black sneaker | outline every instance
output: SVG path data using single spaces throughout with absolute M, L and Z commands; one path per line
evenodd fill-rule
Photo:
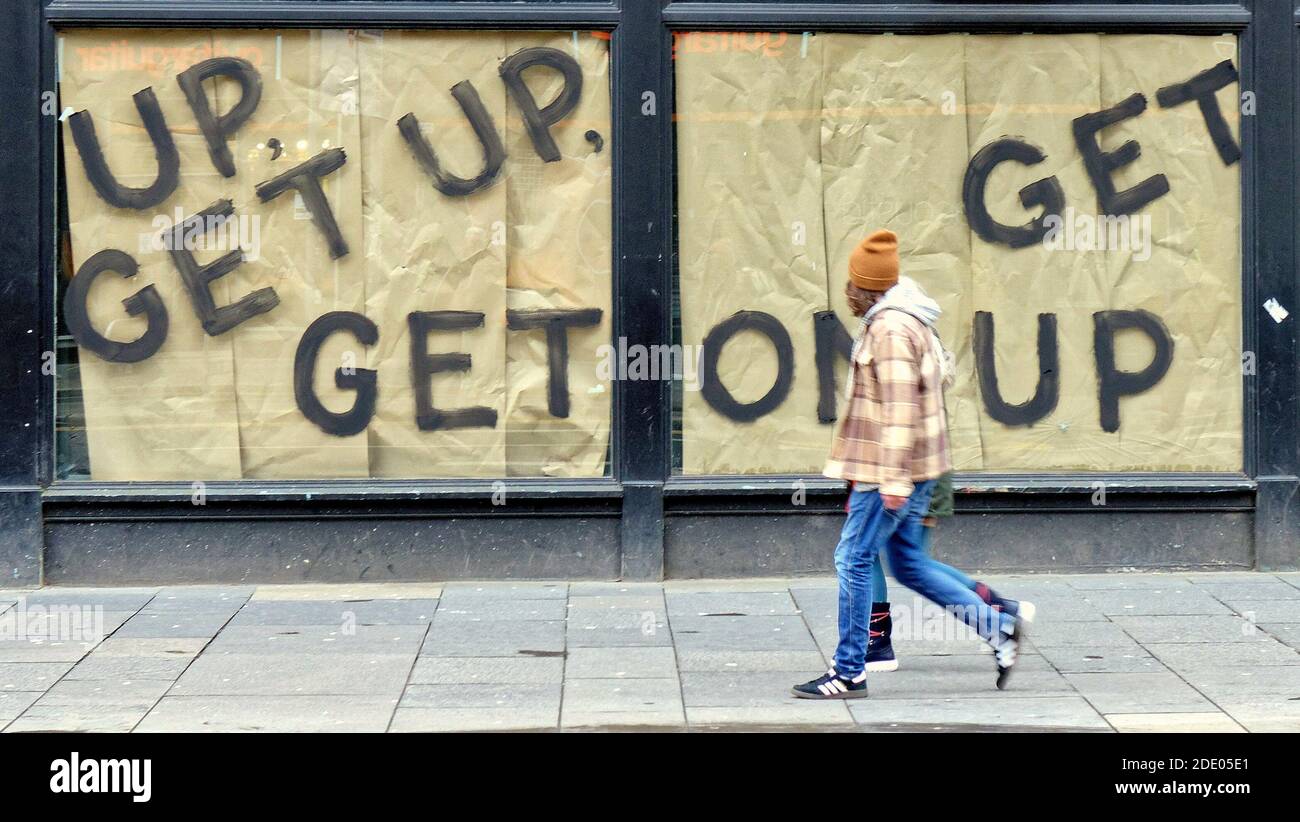
M 994 652 L 997 669 L 997 676 L 996 685 L 999 690 L 1006 689 L 1012 669 L 1018 660 L 1020 648 L 1023 638 L 1020 619 L 1015 619 L 1012 634 L 1002 637 L 1000 643 L 994 647 Z
M 792 687 L 791 692 L 796 698 L 813 699 L 851 699 L 867 697 L 866 672 L 853 679 L 841 677 L 832 668 L 817 679 Z
M 892 623 L 889 603 L 873 603 L 870 619 L 868 648 L 866 658 L 866 672 L 888 672 L 897 670 L 899 666 L 891 645 Z

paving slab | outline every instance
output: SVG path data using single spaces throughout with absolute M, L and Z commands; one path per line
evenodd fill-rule
M 236 652 L 247 654 L 273 656 L 287 654 L 326 656 L 360 654 L 416 654 L 429 630 L 429 625 L 385 625 L 375 626 L 359 625 L 348 627 L 308 625 L 259 625 L 230 625 L 211 641 L 202 656 Z
M 1124 733 L 1246 733 L 1245 729 L 1228 714 L 1215 711 L 1209 712 L 1110 714 L 1105 714 L 1104 718 L 1118 731 Z
M 1140 574 L 1118 573 L 1104 574 L 1067 574 L 1059 575 L 1055 577 L 1077 591 L 1121 590 L 1134 589 L 1159 589 L 1190 581 L 1187 574 L 1172 574 L 1156 573 Z
M 711 592 L 701 591 L 681 591 L 671 590 L 665 594 L 669 614 L 672 618 L 723 614 L 748 616 L 792 615 L 800 612 L 788 590 L 772 591 Z
M 400 599 L 440 599 L 444 585 L 437 583 L 345 583 L 341 584 L 296 584 L 258 585 L 250 600 L 255 602 L 270 601 L 355 600 Z
M 417 659 L 410 676 L 410 683 L 417 684 L 499 683 L 506 684 L 529 684 L 560 683 L 565 675 L 566 660 L 560 657 L 440 657 L 422 656 Z
M 182 611 L 203 612 L 218 612 L 233 613 L 246 603 L 256 590 L 255 586 L 178 586 L 160 589 L 145 607 L 148 611 L 159 613 Z
M 1171 669 L 1178 671 L 1194 669 L 1288 665 L 1300 665 L 1300 651 L 1274 639 L 1270 638 L 1256 642 L 1200 643 L 1162 643 L 1149 645 L 1149 652 Z
M 675 648 L 669 647 L 651 647 L 622 646 L 613 648 L 579 647 L 569 649 L 564 671 L 565 679 L 650 679 L 673 678 L 677 676 L 677 664 Z
M 704 672 L 808 671 L 825 670 L 830 663 L 818 650 L 795 651 L 745 651 L 723 650 L 680 650 L 676 653 L 679 671 Z
M 1300 599 L 1300 588 L 1281 580 L 1265 577 L 1249 581 L 1240 580 L 1228 581 L 1218 578 L 1193 581 L 1197 588 L 1221 600 L 1261 600 Z
M 497 620 L 518 620 L 553 621 L 565 619 L 568 612 L 565 601 L 561 599 L 529 599 L 507 600 L 496 597 L 475 598 L 463 595 L 442 603 L 438 611 L 439 621 L 468 620 L 478 621 Z
M 973 668 L 967 665 L 931 671 L 904 668 L 888 673 L 869 673 L 867 679 L 871 699 L 970 698 L 1018 699 L 1060 695 L 1073 695 L 1076 691 L 1060 673 L 1048 670 L 1028 670 L 1014 671 L 1005 690 L 997 690 L 995 669 L 991 663 Z M 957 662 L 959 658 L 952 658 L 946 661 Z
M 798 700 L 791 698 L 789 702 L 749 706 L 685 706 L 686 719 L 689 726 L 699 728 L 734 728 L 749 725 L 823 727 L 841 729 L 851 729 L 855 723 L 844 701 L 830 701 Z
M 111 655 L 101 655 L 94 651 L 68 671 L 65 678 L 69 680 L 159 680 L 174 681 L 179 678 L 191 661 L 193 657 L 182 657 L 171 659 L 155 657 L 134 657 Z
M 387 728 L 396 706 L 397 699 L 357 694 L 344 699 L 326 696 L 279 695 L 273 696 L 169 696 L 163 698 L 139 723 L 137 730 L 141 732 L 382 732 Z
M 0 692 L 11 691 L 35 691 L 42 692 L 49 689 L 73 667 L 73 662 L 13 662 L 11 663 L 0 663 Z
M 1160 643 L 1247 642 L 1268 640 L 1267 635 L 1257 630 L 1255 625 L 1238 616 L 1202 616 L 1194 618 L 1175 616 L 1151 615 L 1153 616 L 1112 617 L 1112 622 L 1137 641 L 1145 645 Z
M 149 710 L 148 706 L 114 706 L 75 704 L 48 705 L 44 704 L 34 704 L 4 728 L 4 733 L 65 732 L 127 733 L 134 729 Z
M 815 700 L 798 700 L 790 694 L 791 687 L 819 676 L 826 669 L 795 671 L 769 671 L 747 672 L 734 671 L 682 672 L 680 676 L 684 704 L 688 707 L 750 707 L 786 704 L 790 702 L 807 702 Z
M 673 643 L 673 635 L 669 628 L 669 622 L 663 611 L 636 609 L 617 609 L 584 608 L 569 610 L 566 626 L 566 640 L 569 647 L 600 647 L 643 646 L 670 647 Z
M 42 605 L 14 613 L 15 617 L 11 632 L 7 630 L 5 636 L 51 641 L 98 642 L 117 631 L 121 626 L 135 615 L 136 611 L 105 611 L 96 607 L 68 606 L 51 606 L 48 610 Z
M 580 597 L 607 596 L 657 596 L 662 598 L 663 584 L 656 582 L 611 582 L 589 581 L 575 581 L 570 583 L 569 590 L 569 600 Z
M 113 634 L 118 637 L 130 638 L 210 637 L 215 636 L 232 617 L 233 612 L 179 611 L 155 612 L 141 611 L 128 620 Z
M 3 729 L 6 724 L 21 714 L 43 695 L 43 691 L 0 691 L 0 729 Z
M 474 657 L 497 656 L 533 656 L 562 655 L 565 647 L 565 623 L 561 621 L 497 620 L 483 622 L 455 621 L 442 622 L 435 619 L 420 653 L 426 656 L 465 656 Z
M 1030 644 L 1037 648 L 1057 646 L 1079 647 L 1100 646 L 1116 647 L 1131 643 L 1136 639 L 1125 632 L 1119 619 L 1143 619 L 1138 617 L 1129 618 L 1112 618 L 1106 622 L 1054 622 L 1047 620 L 1035 623 L 1030 630 L 1028 636 Z M 1191 620 L 1179 618 L 1183 624 Z M 1222 617 L 1229 620 L 1233 617 Z
M 400 698 L 399 706 L 405 708 L 454 708 L 477 709 L 483 708 L 522 709 L 538 706 L 559 706 L 561 697 L 561 682 L 555 681 L 546 683 L 467 683 L 445 684 L 409 684 Z
M 561 716 L 561 727 L 591 727 L 641 725 L 658 726 L 685 725 L 680 686 L 676 678 L 654 679 L 581 679 L 566 681 Z
M 539 731 L 556 730 L 559 725 L 559 704 L 553 707 L 545 706 L 522 709 L 451 709 L 399 707 L 394 714 L 390 728 L 390 732 L 409 732 L 432 733 L 484 731 Z
M 1271 623 L 1261 622 L 1257 627 L 1265 633 L 1292 648 L 1300 650 L 1300 624 L 1288 623 Z
M 1244 618 L 1254 623 L 1289 624 L 1300 624 L 1300 598 L 1295 599 L 1269 600 L 1226 600 L 1226 605 Z
M 1083 597 L 1086 604 L 1105 616 L 1166 615 L 1229 615 L 1233 612 L 1225 604 L 1190 582 L 1177 581 L 1166 588 L 1115 589 L 1087 591 Z
M 1191 685 L 1216 702 L 1267 702 L 1289 707 L 1300 705 L 1300 666 L 1253 667 L 1251 668 L 1219 668 L 1189 669 L 1179 673 Z
M 869 725 L 896 724 L 917 727 L 928 725 L 940 728 L 963 725 L 984 728 L 995 726 L 1007 728 L 1024 727 L 1042 729 L 1110 731 L 1112 727 L 1081 696 L 1063 696 L 1014 699 L 989 699 L 976 697 L 956 699 L 926 699 L 852 700 L 848 707 L 857 723 Z
M 1107 594 L 1118 593 L 1125 596 L 1126 591 L 1116 592 L 1109 591 L 1087 592 L 1074 591 L 1070 594 L 1045 596 L 1025 596 L 1024 599 L 1032 601 L 1037 611 L 1034 625 L 1062 622 L 1107 622 L 1107 617 L 1098 605 L 1086 598 L 1084 594 Z
M 1145 672 L 1166 670 L 1164 665 L 1143 647 L 1130 640 L 1125 644 L 1114 646 L 1035 646 L 1035 650 L 1057 670 L 1063 673 L 1108 672 Z
M 192 696 L 257 695 L 334 695 L 341 698 L 362 695 L 395 697 L 403 693 L 416 655 L 411 653 L 352 653 L 345 658 L 299 653 L 285 653 L 276 655 L 229 652 L 206 653 L 193 661 L 173 686 L 173 694 Z
M 346 600 L 276 601 L 257 601 L 246 604 L 231 621 L 231 625 L 287 625 L 291 624 L 332 626 L 367 625 L 416 625 L 430 622 L 439 608 L 439 600 L 415 599 L 384 599 L 353 601 Z
M 1068 682 L 1102 714 L 1125 714 L 1167 712 L 1205 712 L 1214 710 L 1214 705 L 1176 674 L 1168 671 L 1155 671 L 1138 673 L 1073 673 L 1064 675 Z
M 37 703 L 39 707 L 65 706 L 74 707 L 88 706 L 117 707 L 149 707 L 165 694 L 172 683 L 166 681 L 125 679 L 89 680 L 72 680 L 64 678 L 48 689 Z
M 566 599 L 568 595 L 568 583 L 560 582 L 483 582 L 481 583 L 448 583 L 444 585 L 440 599 L 448 600 L 448 605 L 455 605 L 460 597 L 469 597 L 474 599 L 497 598 L 505 600 L 538 599 Z
M 176 637 L 160 638 L 136 638 L 111 636 L 94 648 L 93 652 L 98 658 L 118 656 L 136 658 L 187 659 L 197 655 L 211 640 L 202 637 L 192 638 Z
M 134 611 L 145 607 L 156 594 L 159 589 L 150 587 L 130 588 L 61 587 L 57 586 L 38 590 L 28 594 L 22 598 L 28 605 L 101 607 L 106 611 Z
M 660 592 L 643 594 L 614 594 L 571 596 L 568 601 L 568 609 L 570 613 L 586 614 L 590 611 L 615 610 L 643 612 L 649 611 L 661 614 L 666 613 L 664 595 Z
M 93 649 L 98 643 L 94 642 L 50 641 L 42 639 L 0 639 L 0 662 L 56 662 L 61 661 L 74 662 L 79 660 Z
M 1292 702 L 1284 703 L 1225 700 L 1220 703 L 1220 708 L 1250 732 L 1291 733 L 1300 732 L 1300 704 Z
M 788 578 L 755 578 L 719 580 L 667 580 L 662 583 L 665 594 L 700 591 L 713 592 L 724 590 L 729 593 L 750 592 L 788 592 L 792 586 L 815 588 L 837 588 L 837 583 L 833 577 L 813 577 L 794 581 Z
M 801 616 L 714 616 L 710 617 L 681 617 L 672 620 L 672 632 L 677 647 L 687 650 L 817 650 L 816 644 Z

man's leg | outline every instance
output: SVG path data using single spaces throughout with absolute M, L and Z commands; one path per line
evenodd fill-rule
M 1035 611 L 1034 604 L 1026 601 L 1009 599 L 1001 596 L 988 585 L 973 578 L 956 568 L 933 558 L 931 550 L 933 540 L 934 526 L 929 526 L 925 529 L 923 549 L 933 565 L 933 569 L 951 577 L 964 587 L 975 593 L 983 602 L 1028 622 L 1033 622 Z
M 1014 662 L 1019 638 L 1016 620 L 1011 614 L 997 610 L 984 601 L 973 591 L 937 567 L 940 563 L 934 561 L 925 554 L 927 536 L 921 513 L 910 499 L 903 509 L 896 528 L 885 545 L 889 555 L 889 563 L 897 581 L 944 608 L 953 616 L 971 626 L 998 651 L 999 687 L 1004 686 L 1006 674 Z
M 881 528 L 893 528 L 893 518 L 887 515 L 877 490 L 854 490 L 850 498 L 848 515 L 835 554 L 835 563 L 839 585 L 838 602 L 839 642 L 836 649 L 833 668 L 822 676 L 792 689 L 793 695 L 803 698 L 848 698 L 865 696 L 865 660 L 868 638 L 870 606 L 872 599 L 872 565 L 881 537 Z
M 840 640 L 835 653 L 834 661 L 837 672 L 853 678 L 863 672 L 868 638 L 870 608 L 873 598 L 872 568 L 881 536 L 881 528 L 891 525 L 877 490 L 854 491 L 850 501 L 850 513 L 834 557 L 839 586 L 838 606 Z

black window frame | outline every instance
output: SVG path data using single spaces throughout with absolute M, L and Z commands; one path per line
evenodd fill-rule
M 1257 374 L 1243 381 L 1243 471 L 1238 474 L 980 474 L 960 483 L 983 493 L 959 496 L 959 511 L 1086 511 L 1093 483 L 1105 481 L 1114 493 L 1105 510 L 1253 511 L 1258 568 L 1295 566 L 1300 535 L 1297 317 L 1274 324 L 1260 306 L 1270 296 L 1297 313 L 1296 166 L 1300 23 L 1295 1 L 978 3 L 924 2 L 667 2 L 663 0 L 461 2 L 408 0 L 18 0 L 0 37 L 0 66 L 10 87 L 6 116 L 0 119 L 0 256 L 4 265 L 8 320 L 0 326 L 0 344 L 10 356 L 12 380 L 0 397 L 0 518 L 22 556 L 38 555 L 47 522 L 93 521 L 106 516 L 147 520 L 195 516 L 174 504 L 192 493 L 188 483 L 54 483 L 54 378 L 40 367 L 55 343 L 57 242 L 57 118 L 41 114 L 42 93 L 55 89 L 55 29 L 65 26 L 544 29 L 597 29 L 611 32 L 613 191 L 613 335 L 631 344 L 671 345 L 675 188 L 672 38 L 673 30 L 796 30 L 882 32 L 1068 32 L 1235 33 L 1239 37 L 1241 90 L 1258 90 L 1258 113 L 1242 120 L 1241 216 L 1243 349 L 1256 353 Z M 701 513 L 756 514 L 826 514 L 838 511 L 840 484 L 805 476 L 685 477 L 671 473 L 671 384 L 665 381 L 614 382 L 610 475 L 589 480 L 507 478 L 525 504 L 509 512 L 491 507 L 492 481 L 453 479 L 405 480 L 233 481 L 208 484 L 208 518 L 383 516 L 505 516 L 528 511 L 565 516 L 621 517 L 623 577 L 656 579 L 663 569 L 665 518 Z M 800 509 L 789 505 L 790 484 L 805 481 L 811 502 Z

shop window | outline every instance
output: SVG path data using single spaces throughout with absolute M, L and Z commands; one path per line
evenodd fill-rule
M 57 466 L 60 479 L 169 480 L 599 476 L 608 473 L 611 384 L 599 367 L 611 335 L 611 144 L 608 36 L 593 32 L 158 30 L 61 30 L 58 35 L 61 131 Z
M 917 280 L 944 308 L 939 333 L 955 357 L 957 381 L 946 397 L 955 465 L 965 472 L 1142 471 L 1242 471 L 1243 377 L 1257 366 L 1243 349 L 1239 119 L 1254 108 L 1237 83 L 1238 52 L 1234 36 L 1102 35 L 876 35 L 785 32 L 678 32 L 675 39 L 677 198 L 677 339 L 685 376 L 677 382 L 677 470 L 686 474 L 820 473 L 842 399 L 848 341 L 858 328 L 842 296 L 849 252 L 872 229 L 890 228 L 899 235 L 903 274 Z

